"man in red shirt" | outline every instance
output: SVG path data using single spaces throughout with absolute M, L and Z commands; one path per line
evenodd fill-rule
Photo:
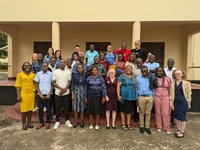
M 122 43 L 121 48 L 115 51 L 114 53 L 116 54 L 123 53 L 124 55 L 124 62 L 127 62 L 130 54 L 131 54 L 131 51 L 127 49 L 127 47 L 126 43 Z

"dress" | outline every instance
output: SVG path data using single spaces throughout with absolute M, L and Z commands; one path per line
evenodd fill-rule
M 175 110 L 174 108 L 173 114 L 176 119 L 182 121 L 186 121 L 186 114 L 188 109 L 188 105 L 183 93 L 182 85 L 182 81 L 177 87 L 177 84 L 175 84 L 175 93 L 174 106 Z
M 105 79 L 107 90 L 107 95 L 109 99 L 109 101 L 105 103 L 105 110 L 115 110 L 116 112 L 117 108 L 117 94 L 116 90 L 117 84 L 118 79 L 116 77 L 112 84 L 110 77 L 106 77 Z
M 84 112 L 84 111 L 86 107 L 84 100 L 84 88 L 86 80 L 86 75 L 84 74 L 75 73 L 74 75 L 73 73 L 71 88 L 74 93 L 75 98 L 72 102 L 72 109 L 77 112 Z
M 34 80 L 35 74 L 31 72 L 29 75 L 27 75 L 23 72 L 21 72 L 17 74 L 17 78 L 15 83 L 15 87 L 21 89 L 20 92 L 21 100 L 20 104 L 20 108 L 21 112 L 25 112 L 32 111 L 34 108 L 35 96 L 35 92 L 36 88 L 34 82 Z

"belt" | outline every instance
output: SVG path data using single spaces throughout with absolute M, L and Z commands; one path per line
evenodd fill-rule
M 138 95 L 144 97 L 148 97 L 152 95 Z

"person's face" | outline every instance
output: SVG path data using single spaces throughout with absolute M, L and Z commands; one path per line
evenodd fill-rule
M 38 54 L 38 60 L 41 61 L 43 60 L 43 55 L 42 54 Z
M 54 67 L 56 62 L 55 58 L 51 58 L 50 60 L 50 64 L 53 68 Z
M 108 52 L 112 52 L 112 46 L 108 46 L 107 49 Z
M 78 58 L 77 54 L 75 54 L 73 55 L 74 59 L 75 60 L 76 60 L 77 62 Z
M 60 51 L 57 51 L 56 56 L 56 58 L 59 58 L 61 54 Z
M 183 76 L 183 74 L 181 70 L 177 70 L 175 73 L 175 76 L 176 80 L 181 80 Z
M 148 69 L 146 68 L 142 68 L 141 71 L 143 77 L 147 77 L 148 73 Z
M 151 63 L 155 61 L 155 57 L 156 56 L 152 55 L 149 57 L 149 62 L 151 62 Z
M 95 64 L 99 64 L 99 57 L 95 57 L 94 60 L 94 62 Z
M 69 68 L 72 64 L 72 61 L 69 59 L 67 61 L 66 59 L 66 64 Z
M 132 53 L 129 57 L 129 61 L 132 62 L 134 61 L 135 57 Z
M 75 47 L 75 52 L 78 52 L 76 53 L 80 52 L 80 48 L 79 47 Z
M 53 50 L 54 49 L 50 48 L 49 47 L 48 52 L 51 56 L 53 54 Z
M 123 57 L 123 55 L 121 54 L 118 55 L 118 60 L 121 61 L 122 61 Z
M 78 65 L 77 68 L 78 73 L 82 73 L 83 72 L 83 68 L 82 65 Z
M 140 68 L 141 68 L 142 64 L 142 61 L 141 60 L 137 60 L 136 64 L 137 62 L 137 67 Z
M 90 45 L 90 50 L 93 51 L 94 51 L 94 45 Z
M 33 60 L 36 61 L 38 60 L 38 54 L 33 54 L 32 57 Z
M 169 61 L 168 59 L 168 66 L 169 68 L 173 68 L 174 64 L 174 60 L 170 59 Z
M 60 68 L 63 69 L 65 68 L 65 60 L 61 60 L 60 63 Z
M 128 75 L 132 74 L 132 67 L 131 66 L 127 66 L 125 69 L 125 73 Z
M 99 74 L 98 73 L 98 72 L 97 68 L 93 68 L 92 70 L 92 74 L 95 75 Z
M 109 77 L 113 78 L 114 77 L 115 77 L 116 72 L 114 71 L 116 70 L 110 70 L 109 73 Z
M 123 44 L 122 45 L 122 49 L 125 50 L 126 50 L 127 46 L 125 43 Z
M 135 44 L 135 48 L 138 49 L 140 48 L 140 44 L 142 44 L 138 41 L 137 41 L 133 44 Z
M 105 57 L 104 53 L 101 53 L 100 55 L 100 59 L 103 60 L 105 59 Z
M 23 67 L 24 71 L 28 73 L 31 71 L 31 67 L 29 63 L 25 63 Z
M 83 63 L 84 61 L 84 56 L 80 56 L 79 58 L 79 62 Z
M 42 68 L 43 72 L 47 72 L 48 68 L 48 65 L 45 63 L 43 63 Z
M 163 72 L 162 68 L 158 68 L 156 73 L 157 73 L 158 78 L 159 77 L 162 77 L 163 76 Z

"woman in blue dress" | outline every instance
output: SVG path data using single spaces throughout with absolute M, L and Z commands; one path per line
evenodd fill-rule
M 56 50 L 55 53 L 56 63 L 56 67 L 59 68 L 60 68 L 60 61 L 62 58 L 61 51 L 60 50 Z
M 187 110 L 191 108 L 191 93 L 192 95 L 191 89 L 191 85 L 185 78 L 185 73 L 182 71 L 178 69 L 174 71 L 173 72 L 173 78 L 174 80 L 171 85 L 170 92 L 170 105 L 172 110 L 174 110 L 173 113 L 178 130 L 179 131 L 174 134 L 176 138 L 183 138 L 184 136 L 185 129 L 186 125 L 186 116 Z
M 134 76 L 132 72 L 133 68 L 129 65 L 127 65 L 123 74 L 122 73 L 118 79 L 117 87 L 117 91 L 118 99 L 120 101 L 120 105 L 119 106 L 121 117 L 122 125 L 122 129 L 125 130 L 132 130 L 131 123 L 130 124 L 131 119 L 131 115 L 134 105 L 134 101 L 138 100 L 137 99 L 136 92 L 136 81 Z M 127 118 L 127 122 L 125 124 L 125 117 Z
M 44 59 L 44 63 L 45 62 L 48 64 L 50 64 L 50 58 L 54 56 L 54 49 L 50 47 L 48 50 L 47 55 L 45 55 Z
M 80 112 L 80 120 L 81 121 L 80 125 L 82 129 L 84 126 L 84 111 L 86 107 L 84 100 L 84 88 L 86 80 L 86 74 L 84 73 L 83 66 L 82 64 L 78 64 L 77 67 L 77 73 L 73 74 L 72 79 L 71 87 L 72 93 L 72 108 L 74 111 L 75 123 L 73 127 L 76 128 L 78 124 L 78 115 Z

